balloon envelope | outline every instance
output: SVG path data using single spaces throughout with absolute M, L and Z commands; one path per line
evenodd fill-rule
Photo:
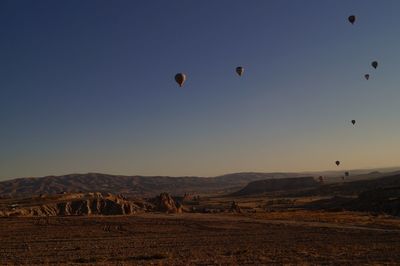
M 340 165 L 340 161 L 336 161 L 335 163 L 338 167 Z
M 356 120 L 353 120 L 351 122 L 354 126 L 356 122 Z
M 355 15 L 351 15 L 348 17 L 348 21 L 352 24 L 354 24 L 356 19 Z
M 236 67 L 236 73 L 240 76 L 242 76 L 244 71 L 244 68 L 240 66 L 238 67 Z
M 372 67 L 376 69 L 378 66 L 378 62 L 376 61 L 374 61 L 371 63 Z
M 175 76 L 175 81 L 180 85 L 178 86 L 182 87 L 186 79 L 186 75 L 182 73 L 177 73 Z
M 369 80 L 370 75 L 369 74 L 365 74 L 364 76 L 366 80 Z

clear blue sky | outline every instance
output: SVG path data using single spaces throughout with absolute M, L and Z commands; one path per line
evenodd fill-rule
M 400 151 L 400 0 L 351 0 L 199 1 L 121 1 L 81 0 L 47 1 L 2 0 L 0 8 L 0 178 L 86 172 L 100 172 L 116 174 L 167 175 L 196 175 L 209 176 L 238 171 L 293 171 L 393 166 L 399 165 Z M 186 72 L 188 79 L 183 89 L 173 81 L 176 72 Z M 237 65 L 245 66 L 245 74 L 241 79 L 233 71 Z M 351 14 L 357 15 L 358 21 L 352 26 L 346 19 Z M 380 67 L 376 71 L 369 65 L 372 60 L 379 60 Z M 369 82 L 363 79 L 365 73 L 372 74 Z M 334 166 L 336 160 L 342 160 L 341 168 Z M 357 119 L 356 127 L 351 126 L 350 119 Z

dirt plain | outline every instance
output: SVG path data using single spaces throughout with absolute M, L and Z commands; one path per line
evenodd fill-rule
M 390 216 L 374 216 L 363 213 L 344 212 L 292 211 L 287 210 L 261 213 L 216 214 L 198 213 L 168 214 L 146 213 L 131 216 L 63 217 L 8 217 L 0 219 L 0 265 L 7 265 L 150 265 L 308 265 L 312 264 L 335 265 L 398 265 L 400 261 L 400 220 Z

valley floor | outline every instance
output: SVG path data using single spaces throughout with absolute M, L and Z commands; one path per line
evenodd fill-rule
M 148 213 L 132 216 L 96 217 L 0 218 L 0 265 L 33 265 L 37 264 L 58 265 L 92 265 L 213 265 L 314 264 L 339 264 L 343 265 L 378 264 L 400 264 L 400 219 L 370 216 L 365 214 L 346 212 L 330 213 L 311 211 L 280 211 L 271 213 L 233 214 L 198 214 L 194 213 L 174 214 L 160 214 Z

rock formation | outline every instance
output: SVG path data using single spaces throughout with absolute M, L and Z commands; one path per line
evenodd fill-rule
M 153 199 L 152 202 L 154 205 L 154 210 L 157 211 L 169 213 L 181 213 L 182 211 L 182 206 L 180 203 L 176 203 L 174 199 L 167 193 L 161 193 L 161 194 Z
M 123 197 L 110 194 L 104 194 L 97 192 L 95 193 L 86 193 L 88 194 L 78 193 L 59 196 L 45 197 L 38 197 L 31 200 L 29 205 L 24 205 L 14 204 L 5 209 L 0 210 L 0 216 L 60 216 L 83 215 L 130 215 L 135 213 L 138 211 L 145 211 L 144 205 L 140 206 L 123 198 Z
M 238 204 L 234 201 L 233 201 L 229 210 L 231 212 L 238 213 L 242 213 L 241 209 Z

